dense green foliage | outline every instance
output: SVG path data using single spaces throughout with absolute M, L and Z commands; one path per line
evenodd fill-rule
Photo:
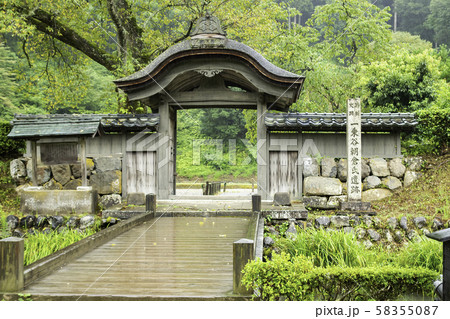
M 301 256 L 292 258 L 286 254 L 275 255 L 271 261 L 265 262 L 258 260 L 248 263 L 244 269 L 243 284 L 255 291 L 257 297 L 263 300 L 371 300 L 381 301 L 398 299 L 403 295 L 410 292 L 421 292 L 429 295 L 432 291 L 432 283 L 439 275 L 434 271 L 422 268 L 404 268 L 391 266 L 359 267 L 318 267 L 312 268 L 312 262 Z
M 450 106 L 443 108 L 434 105 L 428 108 L 420 110 L 417 112 L 419 120 L 418 136 L 419 142 L 415 147 L 419 154 L 422 153 L 435 154 L 440 155 L 448 152 L 450 137 Z M 450 96 L 450 89 L 446 94 Z
M 25 144 L 23 140 L 14 140 L 7 137 L 11 130 L 13 126 L 8 122 L 0 122 L 0 158 L 5 158 L 10 159 L 19 156 L 24 150 Z

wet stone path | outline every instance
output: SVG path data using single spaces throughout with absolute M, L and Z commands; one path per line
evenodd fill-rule
M 119 236 L 107 243 L 95 249 L 51 274 L 38 280 L 25 289 L 24 293 L 35 295 L 71 296 L 75 299 L 83 300 L 88 296 L 138 296 L 168 297 L 172 296 L 199 297 L 223 297 L 232 293 L 232 256 L 233 242 L 245 237 L 251 219 L 240 217 L 164 217 L 149 221 Z

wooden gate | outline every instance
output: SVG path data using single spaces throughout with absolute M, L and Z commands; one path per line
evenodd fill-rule
M 299 182 L 297 166 L 298 156 L 298 151 L 273 151 L 269 153 L 269 193 L 271 197 L 277 192 L 288 192 L 292 198 L 299 198 Z
M 137 152 L 127 152 L 127 193 L 156 193 L 156 152 L 135 151 Z

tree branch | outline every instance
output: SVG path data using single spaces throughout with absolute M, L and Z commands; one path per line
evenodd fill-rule
M 27 22 L 36 27 L 36 29 L 80 51 L 93 60 L 111 71 L 115 71 L 117 61 L 111 57 L 103 50 L 97 47 L 81 36 L 75 31 L 57 20 L 52 14 L 41 9 L 37 9 L 33 11 L 29 10 L 29 8 L 19 7 L 14 8 L 19 12 L 25 15 L 25 18 Z

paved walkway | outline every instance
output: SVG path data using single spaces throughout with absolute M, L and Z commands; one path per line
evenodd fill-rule
M 232 243 L 246 235 L 250 222 L 250 218 L 236 217 L 211 217 L 207 218 L 197 217 L 163 217 L 143 224 L 119 236 L 51 274 L 37 281 L 25 289 L 25 294 L 54 296 L 58 297 L 71 296 L 71 299 L 87 299 L 93 296 L 121 296 L 152 297 L 225 297 L 232 293 Z

